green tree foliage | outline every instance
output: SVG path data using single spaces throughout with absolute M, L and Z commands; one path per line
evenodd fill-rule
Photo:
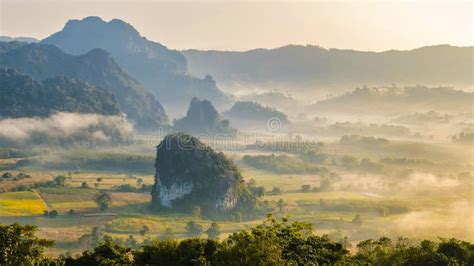
M 155 242 L 150 246 L 146 246 L 140 251 L 134 252 L 134 262 L 139 265 L 175 265 L 179 266 L 183 265 L 212 265 L 213 257 L 216 253 L 219 246 L 217 241 L 193 238 L 191 239 L 186 239 L 180 242 L 167 240 L 168 241 Z
M 110 195 L 106 192 L 105 191 L 101 191 L 95 196 L 95 200 L 99 208 L 103 211 L 104 211 L 109 208 L 111 201 L 112 200 Z
M 2 176 L 3 179 L 11 179 L 13 177 L 11 173 L 9 172 L 5 172 Z
M 286 204 L 283 200 L 284 199 L 280 199 L 276 204 L 278 208 L 280 213 L 282 213 L 284 210 L 284 208 Z
M 58 215 L 58 211 L 56 210 L 51 210 L 53 211 L 49 212 L 49 217 L 52 218 L 56 218 Z
M 142 237 L 149 232 L 149 227 L 147 225 L 143 225 L 142 229 L 139 231 L 139 233 Z
M 169 228 L 166 228 L 164 232 L 158 237 L 158 239 L 163 240 L 173 240 L 175 238 L 175 234 L 173 230 L 174 229 L 167 227 Z
M 280 188 L 278 187 L 273 187 L 273 188 L 269 193 L 269 195 L 278 195 L 282 194 L 282 192 Z
M 310 192 L 311 190 L 311 185 L 309 185 L 305 184 L 307 185 L 302 185 L 301 188 L 301 192 Z
M 56 176 L 53 181 L 56 186 L 65 186 L 65 184 L 67 177 L 62 175 L 58 175 L 60 176 Z
M 377 240 L 368 239 L 360 242 L 357 246 L 355 255 L 351 256 L 346 248 L 348 239 L 343 239 L 339 242 L 334 242 L 327 236 L 320 236 L 314 235 L 311 225 L 297 222 L 290 222 L 286 219 L 277 220 L 270 215 L 263 223 L 249 230 L 235 232 L 221 242 L 210 239 L 191 238 L 178 241 L 173 240 L 153 241 L 149 244 L 138 248 L 136 241 L 133 237 L 129 237 L 127 241 L 118 241 L 108 236 L 103 236 L 103 241 L 91 251 L 85 251 L 81 256 L 62 258 L 51 262 L 68 265 L 179 265 L 314 265 L 474 265 L 474 244 L 456 239 L 441 239 L 437 242 L 424 240 L 419 243 L 412 243 L 404 238 L 400 238 L 394 242 L 385 236 Z M 7 226 L 0 226 L 0 263 L 8 265 L 27 265 L 43 261 L 43 248 L 51 246 L 52 242 L 36 238 L 34 234 L 36 227 L 14 224 Z M 92 241 L 92 234 L 81 237 L 79 241 Z M 218 226 L 213 224 L 210 228 Z M 123 245 L 130 246 L 125 249 Z
M 125 242 L 125 246 L 126 246 L 132 249 L 136 249 L 138 247 L 138 243 L 136 239 L 135 239 L 133 235 L 129 235 L 129 236 Z
M 219 225 L 215 222 L 213 222 L 206 232 L 207 236 L 208 234 L 208 239 L 217 240 L 221 234 Z
M 383 237 L 377 240 L 368 239 L 361 242 L 357 245 L 357 252 L 353 258 L 354 263 L 378 265 L 473 265 L 474 261 L 474 245 L 468 242 L 452 239 L 443 239 L 438 243 L 427 240 L 423 240 L 417 245 L 410 245 L 407 239 L 403 238 L 399 238 L 394 245 L 390 238 Z
M 22 117 L 47 116 L 54 112 L 62 112 L 97 113 L 107 115 L 117 115 L 121 113 L 117 103 L 112 95 L 106 90 L 92 86 L 88 83 L 80 81 L 76 79 L 63 77 L 56 77 L 39 82 L 28 76 L 22 74 L 12 69 L 0 68 L 0 86 L 2 89 L 2 96 L 0 99 L 0 116 L 5 117 Z
M 131 249 L 120 246 L 115 243 L 111 241 L 108 241 L 96 247 L 92 252 L 88 251 L 83 252 L 82 256 L 75 258 L 70 257 L 65 260 L 65 265 L 76 265 L 80 266 L 85 265 L 128 265 L 132 263 L 132 254 Z
M 37 229 L 35 226 L 27 225 L 23 226 L 15 223 L 10 225 L 0 225 L 0 264 L 5 265 L 28 265 L 39 262 L 43 259 L 43 252 L 44 248 L 53 246 L 53 241 L 38 238 L 35 234 Z
M 186 225 L 185 227 L 186 233 L 188 237 L 197 237 L 201 235 L 202 231 L 203 230 L 202 225 L 200 225 L 193 221 L 189 221 Z
M 314 236 L 310 225 L 296 222 L 290 224 L 285 218 L 280 222 L 270 216 L 262 225 L 260 225 L 248 231 L 243 231 L 232 234 L 228 239 L 223 242 L 221 247 L 215 256 L 216 265 L 283 265 L 287 264 L 292 265 L 297 265 L 332 264 L 343 261 L 348 255 L 348 252 L 341 244 L 332 242 L 326 237 L 322 237 Z

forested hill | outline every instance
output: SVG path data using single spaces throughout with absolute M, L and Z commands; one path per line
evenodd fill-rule
M 241 101 L 236 103 L 227 111 L 223 113 L 224 117 L 229 118 L 233 122 L 237 120 L 238 121 L 243 124 L 247 124 L 258 123 L 266 127 L 269 120 L 276 119 L 281 123 L 289 123 L 289 120 L 286 114 L 283 113 L 272 107 L 262 105 L 256 102 L 248 101 Z
M 455 113 L 468 113 L 472 112 L 472 102 L 474 93 L 461 91 L 446 87 L 437 87 L 416 86 L 412 87 L 385 87 L 367 88 L 369 87 L 358 88 L 350 92 L 318 102 L 308 108 L 312 112 L 326 112 L 351 115 L 354 114 L 369 114 L 388 115 L 392 114 L 434 110 L 442 112 Z
M 209 77 L 205 78 L 206 74 L 193 77 L 188 74 L 186 59 L 179 51 L 169 49 L 162 44 L 148 40 L 144 37 L 131 25 L 117 18 L 107 22 L 98 17 L 88 17 L 81 20 L 69 20 L 62 30 L 43 40 L 42 43 L 55 45 L 68 53 L 75 55 L 83 54 L 95 48 L 99 48 L 109 51 L 120 66 L 137 79 L 149 90 L 157 96 L 166 108 L 183 112 L 190 100 L 194 97 L 206 98 L 218 106 L 227 104 L 231 99 L 218 89 L 213 79 Z
M 113 96 L 109 92 L 73 78 L 59 77 L 48 79 L 42 82 L 38 82 L 26 75 L 21 74 L 12 69 L 0 68 L 0 117 L 5 118 L 47 116 L 55 112 L 93 113 L 107 115 L 118 115 L 120 112 L 118 105 Z
M 189 72 L 194 75 L 211 74 L 219 83 L 256 84 L 263 83 L 293 85 L 294 88 L 303 87 L 312 88 L 316 86 L 344 84 L 358 86 L 362 84 L 389 84 L 393 83 L 402 84 L 445 84 L 454 85 L 459 84 L 471 86 L 472 82 L 472 64 L 474 52 L 474 47 L 458 47 L 446 45 L 431 46 L 405 51 L 392 50 L 383 52 L 366 52 L 351 50 L 327 49 L 316 46 L 290 45 L 275 49 L 257 49 L 244 52 L 187 50 L 182 52 L 187 58 Z
M 122 112 L 126 113 L 130 120 L 134 121 L 137 128 L 142 129 L 151 129 L 168 125 L 168 119 L 162 106 L 155 97 L 117 65 L 108 52 L 100 49 L 95 49 L 81 56 L 73 56 L 65 53 L 58 48 L 52 45 L 36 44 L 29 44 L 16 49 L 12 49 L 0 55 L 0 66 L 9 67 L 29 75 L 38 80 L 62 76 L 75 78 L 86 81 L 95 86 L 100 87 L 109 91 L 113 94 L 119 105 Z

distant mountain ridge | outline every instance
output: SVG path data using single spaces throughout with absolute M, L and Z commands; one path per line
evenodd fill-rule
M 45 117 L 57 112 L 70 112 L 109 115 L 119 115 L 120 111 L 119 107 L 112 94 L 105 90 L 93 86 L 89 84 L 73 78 L 57 77 L 49 79 L 39 82 L 26 75 L 21 74 L 12 69 L 0 68 L 0 118 L 36 117 L 38 116 Z
M 34 43 L 39 41 L 38 39 L 30 37 L 16 37 L 4 36 L 0 36 L 0 42 L 11 42 L 15 41 L 29 43 Z
M 328 113 L 350 115 L 362 115 L 366 114 L 383 115 L 391 115 L 395 114 L 419 112 L 435 110 L 440 112 L 455 113 L 463 113 L 468 112 L 472 113 L 472 105 L 474 97 L 474 93 L 461 91 L 446 87 L 436 87 L 414 86 L 412 87 L 377 87 L 371 88 L 365 87 L 361 88 L 357 88 L 350 92 L 321 101 L 309 106 L 308 111 L 320 113 Z
M 109 51 L 120 66 L 138 80 L 156 96 L 157 96 L 164 105 L 173 112 L 182 112 L 193 97 L 199 97 L 208 99 L 219 106 L 230 103 L 230 98 L 219 90 L 211 76 L 201 79 L 188 75 L 186 58 L 178 51 L 169 49 L 163 45 L 146 39 L 131 25 L 121 20 L 115 19 L 107 22 L 98 17 L 88 17 L 81 20 L 69 20 L 62 30 L 43 40 L 42 43 L 53 44 L 67 52 L 76 55 L 84 54 L 95 48 L 100 48 Z
M 257 49 L 244 52 L 187 50 L 181 52 L 186 56 L 189 72 L 194 75 L 210 74 L 221 84 L 239 84 L 245 87 L 246 84 L 268 85 L 277 84 L 282 84 L 293 89 L 304 88 L 311 90 L 319 86 L 334 86 L 339 84 L 353 87 L 365 84 L 372 85 L 389 84 L 393 83 L 402 84 L 428 84 L 467 85 L 472 86 L 474 47 L 458 47 L 446 45 L 429 46 L 407 51 L 366 52 L 351 50 L 327 49 L 316 46 L 289 45 L 280 48 L 272 49 Z
M 243 127 L 247 126 L 252 126 L 257 125 L 261 127 L 267 127 L 267 123 L 269 123 L 269 121 L 276 120 L 281 124 L 286 124 L 290 123 L 290 122 L 286 114 L 277 110 L 276 108 L 261 105 L 260 103 L 249 101 L 240 101 L 234 104 L 232 108 L 223 113 L 224 117 L 230 120 L 233 124 L 237 124 Z
M 119 105 L 122 112 L 126 114 L 131 121 L 135 122 L 135 126 L 140 129 L 154 129 L 168 125 L 168 119 L 161 104 L 157 101 L 153 95 L 144 88 L 117 65 L 108 52 L 100 49 L 95 49 L 81 56 L 73 56 L 65 53 L 55 46 L 35 43 L 22 46 L 16 49 L 13 49 L 0 55 L 0 66 L 10 67 L 29 75 L 38 80 L 42 80 L 59 76 L 75 78 L 86 81 L 93 85 L 107 90 L 113 94 Z

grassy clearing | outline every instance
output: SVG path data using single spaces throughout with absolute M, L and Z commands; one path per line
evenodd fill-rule
M 257 170 L 252 168 L 240 165 L 239 169 L 241 170 L 245 180 L 247 181 L 251 179 L 256 180 L 258 186 L 262 186 L 268 191 L 272 190 L 274 186 L 286 191 L 295 191 L 301 189 L 301 185 L 306 184 L 313 186 L 319 186 L 320 181 L 320 177 L 316 175 L 304 174 L 276 174 L 261 170 Z
M 32 192 L 11 192 L 7 193 L 0 193 L 0 216 L 19 216 L 38 215 L 43 213 L 47 208 L 45 203 L 36 193 Z

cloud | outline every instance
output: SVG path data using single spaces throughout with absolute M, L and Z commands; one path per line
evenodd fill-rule
M 4 144 L 17 146 L 37 144 L 64 144 L 81 143 L 85 144 L 98 143 L 113 143 L 124 142 L 130 140 L 133 130 L 132 126 L 124 117 L 118 116 L 106 116 L 95 114 L 64 113 L 60 112 L 44 118 L 12 118 L 0 120 L 0 144 Z

